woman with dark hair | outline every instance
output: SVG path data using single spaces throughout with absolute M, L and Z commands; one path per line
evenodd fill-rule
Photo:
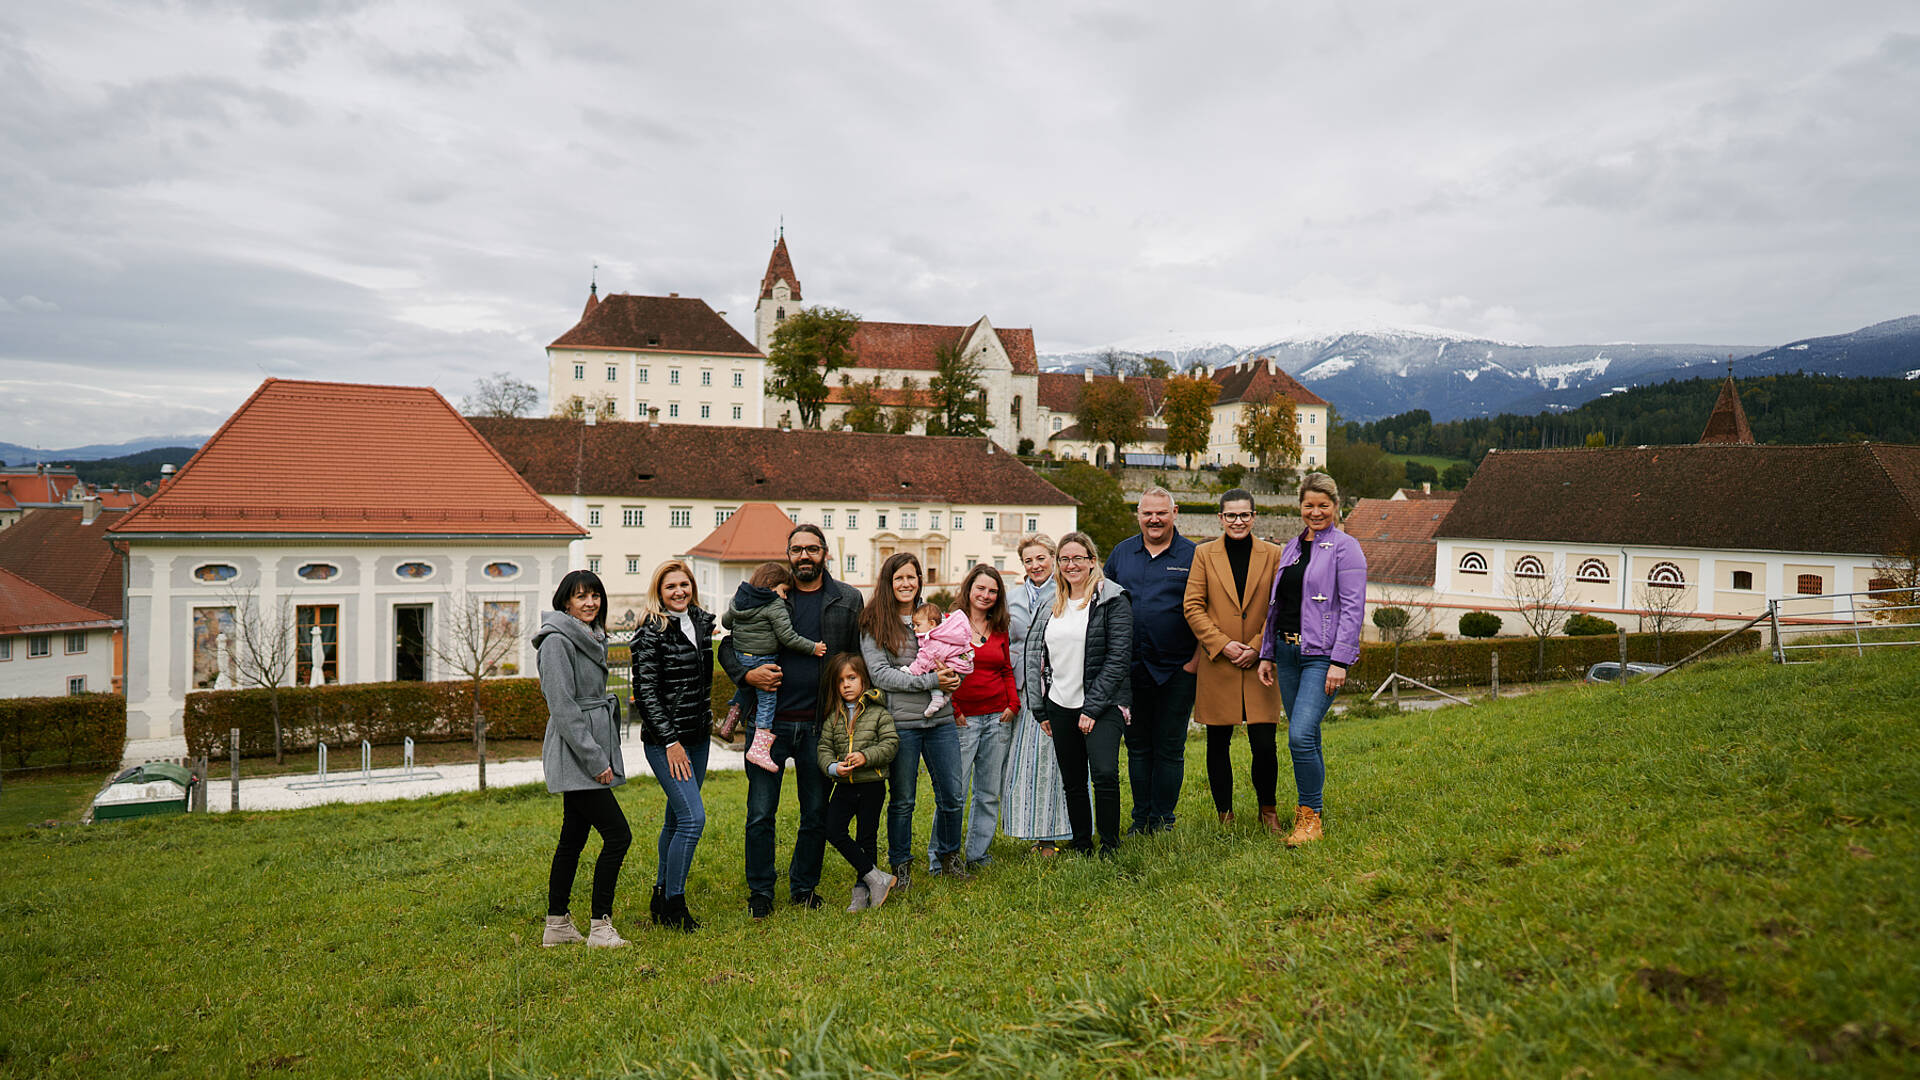
M 960 754 L 963 797 L 970 778 L 971 793 L 963 825 L 966 868 L 970 872 L 990 860 L 988 849 L 996 830 L 1012 722 L 1019 714 L 1019 698 L 1010 662 L 1009 617 L 1004 584 L 999 572 L 987 564 L 976 564 L 962 579 L 958 593 L 972 633 L 973 672 L 966 674 L 953 699 Z
M 654 573 L 643 615 L 631 643 L 633 704 L 641 729 L 644 755 L 665 796 L 665 811 L 658 841 L 658 862 L 649 912 L 655 924 L 690 932 L 701 926 L 688 910 L 684 887 L 706 820 L 702 794 L 710 746 L 714 616 L 699 606 L 697 589 L 689 565 L 678 559 L 663 562 Z
M 1103 575 L 1095 543 L 1085 532 L 1065 534 L 1058 546 L 1059 585 L 1051 605 L 1038 609 L 1027 639 L 1022 698 L 1052 740 L 1064 786 L 1074 851 L 1093 854 L 1096 828 L 1101 855 L 1112 854 L 1119 845 L 1119 753 L 1124 725 L 1123 711 L 1130 708 L 1133 625 L 1131 603 L 1124 589 Z
M 1339 528 L 1339 492 L 1336 482 L 1326 473 L 1314 472 L 1303 477 L 1298 494 L 1304 530 L 1285 545 L 1278 562 L 1260 654 L 1258 676 L 1263 685 L 1278 686 L 1288 719 L 1288 735 L 1297 792 L 1294 826 L 1284 842 L 1293 848 L 1323 836 L 1322 802 L 1325 769 L 1320 740 L 1321 721 L 1358 657 L 1365 605 L 1366 559 L 1359 542 Z
M 921 567 L 915 554 L 900 552 L 886 559 L 876 579 L 873 597 L 860 611 L 861 651 L 874 686 L 886 693 L 886 705 L 894 720 L 899 744 L 889 777 L 888 826 L 889 864 L 902 892 L 910 886 L 913 818 L 921 759 L 925 759 L 934 790 L 936 809 L 929 845 L 930 865 L 952 878 L 966 879 L 961 830 L 963 809 L 959 747 L 951 700 L 927 716 L 931 692 L 936 689 L 952 694 L 960 686 L 962 676 L 945 667 L 919 676 L 906 671 L 919 652 L 910 617 L 921 601 Z
M 578 569 L 564 576 L 552 599 L 555 610 L 542 615 L 542 625 L 533 637 L 541 686 L 549 711 L 541 759 L 548 790 L 563 796 L 563 820 L 550 871 L 547 919 L 542 944 L 547 946 L 584 941 L 588 946 L 617 947 L 627 944 L 610 923 L 617 878 L 632 836 L 613 789 L 625 781 L 619 734 L 619 700 L 606 692 L 607 672 L 604 586 L 596 574 Z M 594 869 L 590 933 L 583 937 L 570 918 L 569 901 L 578 863 L 590 831 L 599 831 L 603 845 Z

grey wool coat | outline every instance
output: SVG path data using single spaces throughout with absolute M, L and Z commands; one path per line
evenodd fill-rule
M 549 792 L 592 790 L 624 784 L 625 772 L 619 737 L 620 707 L 617 697 L 607 693 L 606 640 L 587 624 L 565 613 L 551 611 L 543 614 L 541 627 L 533 637 L 541 686 L 549 711 L 541 759 Z M 611 766 L 613 773 L 612 785 L 601 785 L 595 778 Z

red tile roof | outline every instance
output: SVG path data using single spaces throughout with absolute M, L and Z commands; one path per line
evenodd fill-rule
M 115 618 L 122 617 L 122 561 L 107 543 L 107 531 L 121 519 L 120 511 L 103 511 L 90 523 L 82 525 L 83 511 L 77 507 L 36 510 L 0 533 L 0 566 L 73 603 Z
M 795 522 L 771 503 L 758 502 L 742 505 L 728 519 L 688 552 L 690 556 L 707 558 L 725 562 L 762 562 L 772 560 L 785 561 L 788 536 Z
M 1041 406 L 1057 413 L 1071 413 L 1076 410 L 1082 387 L 1088 380 L 1084 373 L 1043 373 L 1038 376 L 1037 395 Z M 1128 376 L 1125 381 L 1134 388 L 1141 399 L 1146 415 L 1157 416 L 1164 401 L 1165 380 L 1147 376 Z M 1093 381 L 1114 381 L 1115 375 L 1093 375 Z
M 145 500 L 137 492 L 115 488 L 106 490 L 95 489 L 92 493 L 100 499 L 102 510 L 126 510 L 138 505 Z
M 1812 553 L 1887 554 L 1920 536 L 1920 446 L 1876 444 L 1778 445 L 1699 444 L 1660 447 L 1507 451 L 1489 453 L 1444 522 L 1442 536 L 1459 538 Z
M 584 494 L 697 499 L 941 502 L 995 506 L 1075 505 L 1075 501 L 986 438 L 936 437 L 681 424 L 605 423 L 589 426 L 571 419 L 475 418 L 470 421 L 538 491 L 552 495 Z
M 895 387 L 872 388 L 876 402 L 882 406 L 894 407 L 908 402 L 907 390 Z M 855 403 L 856 386 L 833 386 L 828 389 L 827 404 L 848 405 Z M 932 408 L 936 401 L 930 392 L 924 389 L 917 389 L 912 396 L 912 404 L 921 408 Z
M 613 293 L 591 306 L 575 326 L 551 343 L 550 348 L 600 348 L 668 353 L 699 353 L 723 355 L 760 356 L 758 351 L 702 299 L 676 296 L 660 297 Z
M 586 534 L 527 485 L 449 403 L 433 389 L 268 379 L 155 495 L 125 515 L 109 530 L 114 537 L 153 534 L 296 534 L 426 536 L 528 536 L 569 538 Z
M 1167 431 L 1163 428 L 1148 428 L 1143 431 L 1141 438 L 1126 445 L 1131 446 L 1146 446 L 1165 443 Z M 1048 440 L 1085 441 L 1088 437 L 1079 424 L 1074 423 L 1057 432 L 1051 433 Z
M 855 366 L 873 369 L 935 371 L 938 365 L 936 353 L 941 346 L 960 346 L 979 323 L 957 326 L 862 321 L 851 343 Z M 1031 328 L 1003 329 L 994 328 L 1016 374 L 1036 374 L 1038 369 Z
M 1376 583 L 1432 586 L 1435 574 L 1435 533 L 1450 512 L 1452 505 L 1429 499 L 1414 500 L 1362 499 L 1346 514 L 1342 528 L 1359 541 L 1367 560 L 1368 580 Z
M 580 319 L 583 322 L 594 313 L 600 302 L 597 295 L 597 283 L 590 286 L 590 293 L 588 299 L 585 303 Z
M 50 506 L 60 504 L 68 493 L 79 481 L 71 472 L 29 471 L 0 473 L 0 489 L 4 489 L 14 502 L 21 506 Z
M 1242 362 L 1212 372 L 1212 378 L 1221 385 L 1221 393 L 1214 404 L 1221 405 L 1243 402 L 1266 403 L 1277 393 L 1286 395 L 1296 406 L 1324 406 L 1328 403 L 1271 362 L 1266 356 Z
M 1751 444 L 1755 441 L 1737 389 L 1730 375 L 1723 383 L 1715 405 L 1704 428 L 1699 443 L 1720 443 Z
M 773 299 L 773 286 L 782 279 L 789 283 L 791 291 L 791 299 L 798 302 L 801 298 L 800 283 L 793 269 L 783 232 L 778 239 L 771 255 L 767 271 L 763 278 L 760 299 Z
M 111 627 L 117 622 L 104 614 L 70 602 L 8 570 L 0 569 L 0 634 L 22 634 Z M 16 660 L 22 655 L 16 651 Z
M 1447 490 L 1429 491 L 1418 488 L 1400 488 L 1397 494 L 1397 500 L 1402 501 L 1443 500 L 1447 501 L 1456 500 L 1462 492 L 1455 490 Z

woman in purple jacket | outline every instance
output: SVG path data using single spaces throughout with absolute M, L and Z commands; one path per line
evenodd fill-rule
M 1296 819 L 1285 843 L 1292 848 L 1321 837 L 1325 768 L 1320 739 L 1321 723 L 1350 666 L 1357 661 L 1365 606 L 1366 560 L 1358 542 L 1338 528 L 1339 496 L 1336 482 L 1325 473 L 1312 472 L 1302 480 L 1299 499 L 1304 530 L 1284 546 L 1273 586 L 1257 674 L 1264 685 L 1278 685 L 1288 720 L 1289 745 L 1297 789 Z

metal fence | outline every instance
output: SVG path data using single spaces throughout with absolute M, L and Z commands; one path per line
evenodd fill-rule
M 1827 650 L 1851 649 L 1861 656 L 1867 648 L 1920 645 L 1920 589 L 1894 587 L 1848 593 L 1795 596 L 1769 600 L 1767 616 L 1772 633 L 1774 660 L 1781 663 L 1809 663 Z

